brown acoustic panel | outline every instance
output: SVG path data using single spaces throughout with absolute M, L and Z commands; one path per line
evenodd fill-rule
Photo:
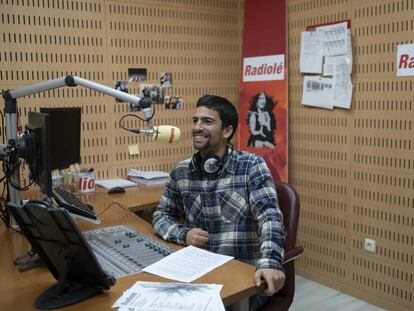
M 243 15 L 243 1 L 221 1 L 213 0 L 200 2 L 195 0 L 179 1 L 114 1 L 94 0 L 90 1 L 32 0 L 0 0 L 0 89 L 16 89 L 20 87 L 73 74 L 113 88 L 116 80 L 128 80 L 128 68 L 147 68 L 148 78 L 144 83 L 159 83 L 160 72 L 172 71 L 174 88 L 165 90 L 165 95 L 181 95 L 184 100 L 184 110 L 166 110 L 162 104 L 154 107 L 156 111 L 154 123 L 178 126 L 182 132 L 182 139 L 177 145 L 171 146 L 158 144 L 149 138 L 127 132 L 119 128 L 119 119 L 128 112 L 127 104 L 116 103 L 114 98 L 80 87 L 69 88 L 65 87 L 18 99 L 21 125 L 26 124 L 28 111 L 37 110 L 41 107 L 82 107 L 81 166 L 95 168 L 98 179 L 126 176 L 127 169 L 131 167 L 144 169 L 169 171 L 180 160 L 190 157 L 193 152 L 191 134 L 191 119 L 197 99 L 204 94 L 214 94 L 225 96 L 237 105 L 239 88 L 240 61 Z M 124 125 L 133 128 L 147 128 L 147 123 L 127 118 Z M 129 155 L 128 146 L 138 144 L 140 155 Z M 129 92 L 136 95 L 139 91 L 139 83 L 129 83 Z M 22 183 L 27 185 L 27 169 L 21 172 Z
M 211 3 L 205 3 L 208 9 L 202 12 L 196 3 L 190 2 L 186 5 L 162 5 L 154 6 L 153 2 L 127 2 L 107 1 L 106 8 L 108 13 L 107 28 L 110 78 L 114 80 L 127 80 L 128 68 L 147 68 L 148 79 L 145 83 L 159 83 L 160 72 L 172 72 L 174 88 L 165 90 L 165 96 L 178 95 L 183 97 L 185 109 L 181 111 L 166 110 L 163 105 L 156 105 L 156 114 L 155 123 L 175 125 L 182 130 L 182 140 L 175 146 L 165 146 L 149 143 L 147 138 L 127 134 L 119 129 L 115 121 L 123 114 L 114 114 L 114 147 L 115 151 L 114 166 L 114 174 L 121 175 L 125 173 L 128 167 L 136 167 L 169 171 L 173 165 L 192 154 L 191 119 L 197 99 L 204 94 L 215 94 L 225 96 L 235 103 L 238 95 L 239 67 L 240 63 L 239 56 L 241 39 L 241 21 L 242 7 L 236 2 L 230 2 L 232 9 L 228 10 L 211 9 Z M 141 150 L 139 156 L 130 156 L 126 147 L 135 139 Z M 139 91 L 137 83 L 129 83 L 135 92 Z M 146 123 L 138 122 L 132 127 L 146 127 Z
M 302 1 L 288 0 L 289 42 L 289 85 L 290 181 L 297 189 L 301 197 L 301 217 L 297 242 L 305 246 L 304 256 L 298 260 L 297 271 L 302 274 L 390 310 L 412 310 L 414 306 L 414 289 L 413 284 L 414 264 L 414 140 L 413 77 L 395 77 L 397 44 L 412 43 L 414 31 L 414 1 L 366 1 L 344 0 Z M 301 106 L 303 76 L 299 73 L 300 33 L 310 25 L 339 21 L 346 19 L 351 21 L 353 53 L 353 95 L 351 110 L 338 109 L 331 111 Z M 364 249 L 365 238 L 375 240 L 377 249 L 372 254 Z

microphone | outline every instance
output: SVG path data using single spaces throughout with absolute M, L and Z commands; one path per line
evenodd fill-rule
M 151 137 L 153 141 L 156 141 L 163 144 L 173 144 L 177 143 L 180 139 L 181 137 L 181 133 L 180 129 L 174 126 L 166 125 L 162 125 L 158 126 L 154 126 L 153 129 L 129 129 L 130 131 L 135 133 L 138 134 L 149 136 Z

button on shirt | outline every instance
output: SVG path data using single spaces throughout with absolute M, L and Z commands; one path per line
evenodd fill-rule
M 282 270 L 283 250 L 283 245 L 285 237 L 282 215 L 278 206 L 278 202 L 276 193 L 269 169 L 262 157 L 251 153 L 240 151 L 233 151 L 227 157 L 223 166 L 217 174 L 205 174 L 192 163 L 191 158 L 180 162 L 172 171 L 164 193 L 158 207 L 153 215 L 153 225 L 156 233 L 164 239 L 173 242 L 185 245 L 187 232 L 193 228 L 200 228 L 208 232 L 209 238 L 207 245 L 207 249 L 213 252 L 231 256 L 248 263 L 256 265 L 257 269 L 264 268 L 270 268 Z M 184 223 L 178 222 L 184 218 Z

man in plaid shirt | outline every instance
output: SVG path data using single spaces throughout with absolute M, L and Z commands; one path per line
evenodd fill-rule
M 251 153 L 233 150 L 229 143 L 236 130 L 238 123 L 238 115 L 234 106 L 226 99 L 216 96 L 207 95 L 199 98 L 193 120 L 192 131 L 194 148 L 199 151 L 192 158 L 180 162 L 172 171 L 159 205 L 153 215 L 153 225 L 156 233 L 164 239 L 175 243 L 205 248 L 210 251 L 234 257 L 239 260 L 256 265 L 255 280 L 258 287 L 263 280 L 267 284 L 266 295 L 271 296 L 283 287 L 285 279 L 282 263 L 283 257 L 283 245 L 285 237 L 282 214 L 279 209 L 277 197 L 270 172 L 263 158 Z M 185 223 L 179 222 L 184 217 Z

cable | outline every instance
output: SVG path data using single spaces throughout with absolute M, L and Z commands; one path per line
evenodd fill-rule
M 99 217 L 100 216 L 107 211 L 110 207 L 114 205 L 118 205 L 120 207 L 124 210 L 135 215 L 133 212 L 126 207 L 121 204 L 117 202 L 113 202 L 111 203 L 103 209 L 104 210 L 100 212 L 100 213 L 95 216 Z
M 155 106 L 153 106 L 153 111 L 151 117 L 149 119 L 145 119 L 139 116 L 134 114 L 130 114 L 130 113 L 123 116 L 121 118 L 119 121 L 119 124 L 120 128 L 124 129 L 124 130 L 132 132 L 131 130 L 123 126 L 123 122 L 125 118 L 129 117 L 133 117 L 145 122 L 150 121 L 152 120 L 155 114 L 156 108 L 155 110 Z

